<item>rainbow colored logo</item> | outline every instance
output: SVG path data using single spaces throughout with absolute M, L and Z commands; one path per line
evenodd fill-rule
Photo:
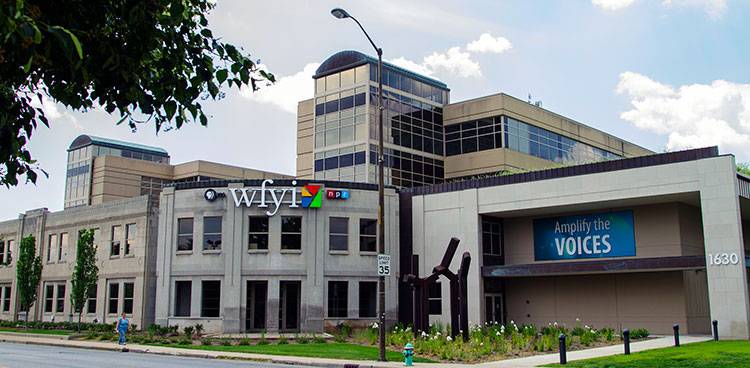
M 301 204 L 303 208 L 320 208 L 322 204 L 322 194 L 321 185 L 306 185 L 302 188 L 301 193 L 302 195 Z

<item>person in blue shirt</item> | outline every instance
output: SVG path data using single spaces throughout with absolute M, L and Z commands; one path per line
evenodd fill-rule
M 122 313 L 122 317 L 118 319 L 116 326 L 116 331 L 119 335 L 119 344 L 122 345 L 126 345 L 126 333 L 128 329 L 129 325 L 129 321 L 126 316 L 126 313 Z

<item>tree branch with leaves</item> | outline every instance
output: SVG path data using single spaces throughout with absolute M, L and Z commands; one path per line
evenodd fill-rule
M 216 37 L 208 26 L 207 14 L 216 6 L 214 0 L 102 0 L 68 1 L 0 0 L 0 107 L 0 185 L 16 186 L 20 177 L 36 183 L 38 169 L 45 173 L 31 155 L 28 144 L 39 124 L 50 126 L 42 106 L 48 98 L 78 112 L 98 107 L 119 117 L 118 125 L 125 123 L 134 131 L 139 125 L 153 122 L 156 132 L 179 128 L 188 123 L 209 124 L 201 102 L 209 99 L 218 100 L 224 97 L 223 87 L 249 87 L 256 91 L 263 83 L 274 83 L 275 77 L 259 67 L 259 60 L 254 60 L 243 50 Z
M 78 330 L 80 333 L 80 327 L 83 310 L 89 295 L 96 288 L 99 270 L 96 264 L 96 248 L 94 245 L 94 231 L 90 229 L 80 231 L 77 245 L 76 260 L 74 271 L 71 280 L 71 297 L 73 309 L 78 315 Z

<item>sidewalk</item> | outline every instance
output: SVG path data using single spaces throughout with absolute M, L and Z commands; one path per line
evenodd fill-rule
M 351 361 L 334 359 L 257 354 L 185 349 L 157 346 L 131 344 L 127 346 L 129 352 L 169 355 L 203 358 L 229 358 L 274 363 L 339 368 L 357 367 L 362 368 L 389 368 L 402 367 L 403 363 L 395 362 Z M 122 351 L 121 347 L 113 342 L 108 342 L 81 340 L 67 340 L 38 335 L 34 336 L 27 334 L 20 336 L 15 333 L 0 333 L 0 342 L 7 342 L 103 350 L 116 351 Z M 559 362 L 559 354 L 547 354 L 478 364 L 470 366 L 494 368 L 521 368 L 530 367 Z M 620 354 L 624 351 L 622 345 L 614 345 L 605 347 L 569 352 L 567 356 L 569 361 Z M 672 346 L 674 339 L 670 336 L 657 338 L 641 342 L 631 343 L 632 352 Z M 416 363 L 416 367 L 426 367 L 435 366 L 443 368 L 456 368 L 469 366 L 465 364 L 450 364 Z M 711 340 L 710 336 L 681 336 L 681 344 Z

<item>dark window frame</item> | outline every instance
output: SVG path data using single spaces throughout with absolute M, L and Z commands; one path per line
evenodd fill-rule
M 359 246 L 360 252 L 377 252 L 377 219 L 360 218 L 359 223 Z
M 302 216 L 281 216 L 281 250 L 301 250 L 302 242 Z M 294 228 L 295 224 L 299 228 Z
M 328 281 L 328 299 L 327 312 L 329 318 L 348 318 L 348 281 Z
M 329 251 L 348 251 L 348 239 L 349 217 L 329 217 Z M 338 222 L 342 221 L 343 223 L 336 224 L 336 227 L 343 226 L 345 231 L 345 232 L 338 231 L 334 232 L 334 221 Z
M 221 316 L 221 280 L 201 280 L 201 317 L 216 318 Z
M 187 217 L 183 218 L 177 218 L 177 251 L 192 251 L 194 246 L 194 217 Z M 181 224 L 187 224 L 189 221 L 189 231 L 182 232 L 182 228 Z
M 175 280 L 174 307 L 174 313 L 173 313 L 175 317 L 190 317 L 192 313 L 191 314 L 192 300 L 192 280 Z M 186 299 L 186 304 L 180 304 L 183 298 Z M 181 294 L 185 291 L 186 295 Z
M 223 220 L 223 216 L 204 216 L 203 219 L 204 228 L 203 229 L 203 251 L 220 251 L 222 248 L 222 240 Z M 209 221 L 217 221 L 218 227 L 218 232 L 208 232 L 207 230 Z
M 269 218 L 266 216 L 248 216 L 248 250 L 268 250 L 269 230 Z M 255 227 L 255 221 L 259 222 L 260 227 Z

